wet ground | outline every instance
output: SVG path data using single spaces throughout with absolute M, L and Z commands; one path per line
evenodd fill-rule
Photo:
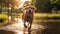
M 42 25 L 34 24 L 32 24 L 32 28 L 29 30 L 25 28 L 24 28 L 22 19 L 18 18 L 18 22 L 17 23 L 8 25 L 9 26 L 0 27 L 0 34 L 42 34 L 42 30 L 46 28 Z M 16 21 L 16 18 L 15 19 Z

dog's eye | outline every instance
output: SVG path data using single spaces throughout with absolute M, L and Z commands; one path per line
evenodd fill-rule
M 34 10 L 34 8 L 30 8 L 33 10 Z

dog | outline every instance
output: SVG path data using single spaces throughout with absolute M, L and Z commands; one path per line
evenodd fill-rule
M 23 15 L 22 15 L 22 19 L 24 23 L 24 27 L 27 28 L 28 27 L 28 29 L 31 29 L 32 23 L 33 22 L 33 15 L 34 15 L 34 12 L 36 10 L 36 7 L 33 6 L 27 6 L 23 8 Z M 29 24 L 27 27 L 26 22 Z M 29 27 L 28 26 L 29 26 Z

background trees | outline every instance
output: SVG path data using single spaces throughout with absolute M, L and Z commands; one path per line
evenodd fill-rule
M 4 2 L 5 4 L 4 0 L 0 0 L 0 13 L 2 13 L 2 6 Z
M 0 4 L 1 8 L 0 14 L 2 11 L 2 6 L 5 5 L 3 6 L 8 7 L 8 10 L 10 6 L 10 8 L 18 7 L 20 5 L 20 1 L 18 0 L 0 0 Z M 7 11 L 9 12 L 9 10 Z
M 51 7 L 50 4 L 49 0 L 37 0 L 36 3 L 37 11 L 40 12 L 49 12 Z
M 54 7 L 56 7 L 57 10 L 58 6 L 60 11 L 60 6 L 59 8 L 60 4 L 60 0 L 32 0 L 31 4 L 35 6 L 36 6 L 37 10 L 37 12 L 44 12 L 51 13 Z
M 31 0 L 31 5 L 32 5 L 36 6 L 37 10 L 36 12 L 44 12 L 51 13 L 53 8 L 56 7 L 58 11 L 58 8 L 60 11 L 60 6 L 59 8 L 60 4 L 60 0 Z M 2 11 L 2 7 L 4 6 L 8 8 L 8 12 L 9 12 L 9 8 L 11 8 L 11 13 L 12 11 L 12 10 L 20 5 L 20 0 L 0 0 L 0 14 Z M 28 1 L 26 1 L 25 4 L 28 4 Z

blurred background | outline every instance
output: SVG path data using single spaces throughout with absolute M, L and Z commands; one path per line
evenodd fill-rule
M 22 14 L 24 13 L 22 11 L 21 9 L 25 6 L 29 5 L 29 4 L 36 7 L 37 8 L 36 11 L 34 12 L 34 19 L 33 19 L 33 23 L 38 24 L 38 25 L 42 25 L 42 26 L 47 27 L 41 31 L 41 34 L 60 34 L 60 0 L 0 0 L 0 27 L 6 26 L 6 25 L 12 24 L 18 21 L 17 19 L 15 20 L 15 18 L 22 18 Z M 40 32 L 40 31 L 37 32 L 37 34 L 40 34 L 40 33 L 38 33 L 38 32 Z

